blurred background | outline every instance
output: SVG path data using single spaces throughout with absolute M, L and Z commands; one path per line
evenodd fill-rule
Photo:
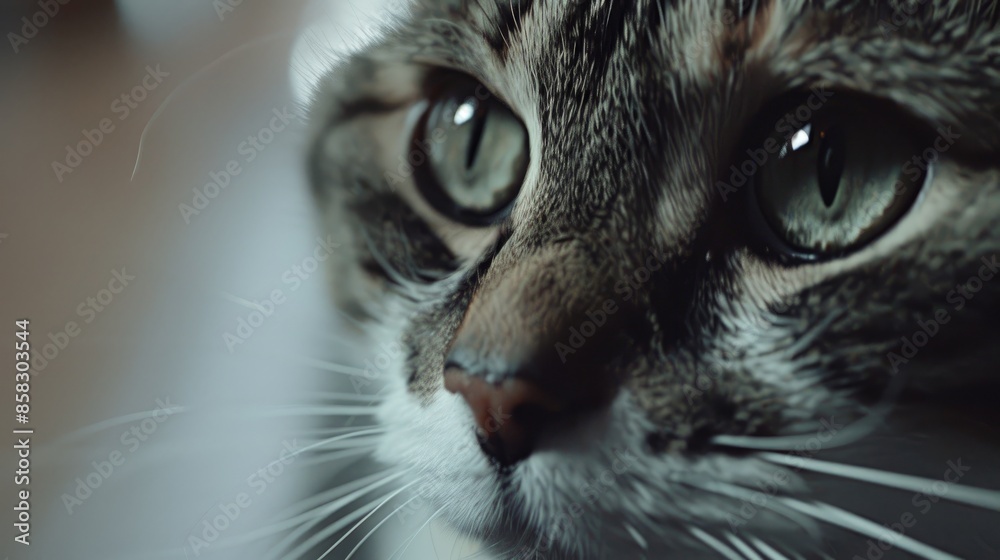
M 302 169 L 306 133 L 293 85 L 316 75 L 307 62 L 290 63 L 305 24 L 321 20 L 342 31 L 352 29 L 380 10 L 378 3 L 327 2 L 319 9 L 302 0 L 6 0 L 0 8 L 0 106 L 4 122 L 0 151 L 0 319 L 5 379 L 0 390 L 11 429 L 31 427 L 30 546 L 16 544 L 13 442 L 3 445 L 3 556 L 10 559 L 271 558 L 318 558 L 345 530 L 315 537 L 312 549 L 295 545 L 334 524 L 350 528 L 394 486 L 386 485 L 329 509 L 331 488 L 380 470 L 345 447 L 335 457 L 295 452 L 342 429 L 314 405 L 324 391 L 352 391 L 345 374 L 357 374 L 365 357 L 350 355 L 358 337 L 330 307 L 328 281 L 315 260 L 338 243 L 319 235 Z M 357 553 L 357 558 L 388 558 L 415 534 L 400 558 L 461 558 L 475 553 L 421 513 L 386 522 Z M 14 422 L 15 320 L 29 319 L 33 370 L 28 424 Z M 344 558 L 383 516 L 374 516 L 325 557 Z M 357 425 L 371 423 L 360 399 Z

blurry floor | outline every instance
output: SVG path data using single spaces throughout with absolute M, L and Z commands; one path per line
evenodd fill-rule
M 291 288 L 284 274 L 325 245 L 317 238 L 301 167 L 303 126 L 287 116 L 296 109 L 288 87 L 288 60 L 304 1 L 120 0 L 70 0 L 52 16 L 38 16 L 38 2 L 7 2 L 0 10 L 0 28 L 8 38 L 0 48 L 0 102 L 4 122 L 0 151 L 0 320 L 0 338 L 14 341 L 14 319 L 29 318 L 35 370 L 32 385 L 31 548 L 13 545 L 13 528 L 6 520 L 0 554 L 14 559 L 263 558 L 271 537 L 242 546 L 196 548 L 204 523 L 251 490 L 249 506 L 241 503 L 231 536 L 269 525 L 275 512 L 317 491 L 305 463 L 290 477 L 251 481 L 256 471 L 271 466 L 318 422 L 313 418 L 283 413 L 320 388 L 330 390 L 329 374 L 303 365 L 304 358 L 335 355 L 326 336 L 335 329 L 321 272 Z M 460 558 L 460 551 L 434 552 L 455 539 L 431 527 L 410 548 L 406 558 Z M 248 329 L 242 322 L 277 289 L 283 295 L 262 323 Z M 6 342 L 0 356 L 6 369 L 15 362 Z M 14 504 L 13 486 L 4 484 L 0 500 Z M 12 403 L 12 381 L 0 387 L 3 402 Z M 3 469 L 14 464 L 9 445 L 4 445 Z M 389 552 L 400 542 L 387 524 Z M 383 553 L 365 550 L 362 557 L 377 558 Z

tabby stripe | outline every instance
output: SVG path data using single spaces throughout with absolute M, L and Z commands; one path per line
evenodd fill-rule
M 506 59 L 508 48 L 522 27 L 521 23 L 531 12 L 535 0 L 524 0 L 512 1 L 499 3 L 499 20 L 496 25 L 496 34 L 486 34 L 486 39 L 491 46 L 501 59 Z
M 603 76 L 624 33 L 626 24 L 630 20 L 634 22 L 637 14 L 635 12 L 637 4 L 636 0 L 608 0 L 595 8 L 593 3 L 581 3 L 577 10 L 569 14 L 564 25 L 575 34 L 578 41 L 586 44 L 585 51 L 589 53 L 594 63 L 594 68 L 596 76 Z

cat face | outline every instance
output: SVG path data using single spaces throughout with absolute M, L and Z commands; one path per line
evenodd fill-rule
M 310 170 L 325 226 L 348 247 L 334 264 L 335 295 L 346 312 L 362 318 L 404 350 L 384 378 L 387 399 L 378 415 L 388 430 L 377 456 L 411 471 L 417 491 L 449 522 L 510 558 L 656 557 L 674 551 L 686 558 L 864 557 L 872 540 L 927 558 L 979 554 L 996 547 L 1000 478 L 999 416 L 978 403 L 996 394 L 1000 303 L 1000 171 L 1000 34 L 995 3 L 927 2 L 895 7 L 847 2 L 588 2 L 439 0 L 414 3 L 337 64 L 315 92 Z M 921 496 L 936 509 L 902 536 L 885 531 L 905 513 L 924 514 Z M 957 530 L 970 537 L 957 544 L 948 539 Z M 956 525 L 955 508 L 971 512 Z M 947 483 L 947 496 L 927 489 Z

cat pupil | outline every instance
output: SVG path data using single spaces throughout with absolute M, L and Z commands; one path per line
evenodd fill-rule
M 479 148 L 482 141 L 486 123 L 489 113 L 484 111 L 484 114 L 472 116 L 475 118 L 468 148 L 466 155 L 466 168 L 471 171 L 479 153 Z M 473 99 L 463 104 L 463 108 L 470 105 L 475 107 Z
M 818 179 L 820 194 L 824 203 L 827 208 L 831 208 L 840 189 L 841 180 L 846 160 L 846 155 L 842 131 L 838 128 L 832 128 L 820 132 L 821 143 L 818 167 Z

